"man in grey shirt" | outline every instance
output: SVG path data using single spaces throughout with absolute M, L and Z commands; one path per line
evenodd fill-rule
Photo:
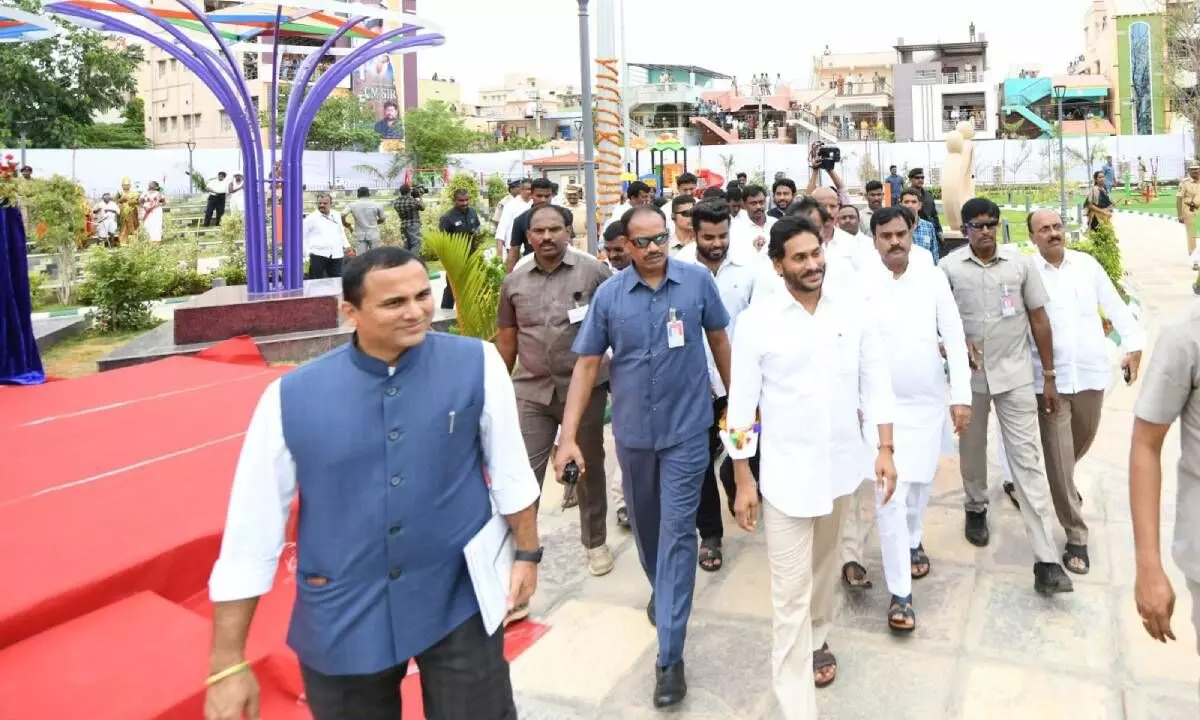
M 357 199 L 349 205 L 347 212 L 353 219 L 353 233 L 356 254 L 361 255 L 380 245 L 380 234 L 379 225 L 385 221 L 383 206 L 378 202 L 370 199 L 370 190 L 366 187 L 360 187 L 357 191 Z
M 1183 317 L 1163 328 L 1154 347 L 1134 411 L 1135 416 L 1130 455 L 1130 500 L 1136 559 L 1135 599 L 1145 630 L 1155 639 L 1163 642 L 1176 639 L 1170 626 L 1176 595 L 1163 567 L 1160 549 L 1160 501 L 1162 481 L 1161 455 L 1165 437 L 1174 421 L 1180 420 L 1181 455 L 1177 470 L 1177 493 L 1172 557 L 1185 577 L 1192 597 L 1192 621 L 1197 631 L 1197 647 L 1200 652 L 1200 391 L 1200 305 L 1193 304 Z
M 1050 323 L 1045 307 L 1050 298 L 1033 263 L 1014 246 L 997 246 L 996 237 L 1001 215 L 997 204 L 985 198 L 972 198 L 963 205 L 962 216 L 968 244 L 947 255 L 938 266 L 947 274 L 962 319 L 972 370 L 972 420 L 959 440 L 960 463 L 965 496 L 965 537 L 972 545 L 985 546 L 990 542 L 987 521 L 987 425 L 993 403 L 1014 478 L 1022 519 L 1034 554 L 1035 591 L 1044 594 L 1073 591 L 1073 585 L 1058 560 L 1051 529 L 1054 516 L 1050 500 L 1048 479 L 1043 469 L 1030 337 L 1031 333 L 1043 368 L 1044 385 L 1041 395 L 1045 413 L 1054 413 L 1058 405 Z

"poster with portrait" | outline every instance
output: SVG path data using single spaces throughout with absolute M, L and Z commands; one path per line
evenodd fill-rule
M 396 79 L 400 65 L 393 61 L 393 56 L 385 54 L 371 59 L 354 71 L 351 77 L 351 92 L 371 108 L 374 121 L 374 129 L 381 137 L 381 150 L 390 151 L 402 149 L 404 130 L 400 99 Z M 391 9 L 388 0 L 358 0 L 359 4 L 378 6 L 385 9 Z M 378 31 L 384 29 L 382 20 L 373 20 L 367 23 L 368 28 Z

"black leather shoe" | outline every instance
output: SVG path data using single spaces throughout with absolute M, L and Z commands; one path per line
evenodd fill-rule
M 652 626 L 656 626 L 655 603 L 655 598 L 653 592 L 646 608 L 647 617 Z
M 686 695 L 687 689 L 683 660 L 665 667 L 656 667 L 656 685 L 654 693 L 653 703 L 655 708 L 666 708 L 682 702 Z
M 1056 563 L 1037 562 L 1034 566 L 1035 584 L 1035 591 L 1044 595 L 1048 595 L 1073 591 L 1073 582 L 1060 565 Z
M 965 532 L 965 536 L 968 542 L 978 547 L 984 547 L 988 545 L 990 539 L 987 521 L 987 512 L 986 510 L 977 512 L 971 511 L 966 511 Z

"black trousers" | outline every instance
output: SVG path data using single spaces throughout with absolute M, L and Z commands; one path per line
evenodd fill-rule
M 701 489 L 699 506 L 697 512 L 697 528 L 702 540 L 723 537 L 723 526 L 720 493 L 717 485 L 718 477 L 726 492 L 729 510 L 732 516 L 736 489 L 732 460 L 727 459 L 718 470 L 716 463 L 722 452 L 723 446 L 719 436 L 719 422 L 726 409 L 727 398 L 718 398 L 713 402 L 714 421 L 709 433 L 709 455 L 708 466 Z M 752 474 L 757 481 L 759 473 L 759 453 L 749 460 Z
M 332 258 L 311 254 L 309 256 L 309 279 L 338 278 L 342 276 L 344 258 Z
M 219 226 L 223 215 L 225 211 L 226 201 L 226 194 L 208 195 L 203 221 L 203 226 L 208 227 L 214 225 Z
M 489 637 L 479 615 L 475 615 L 416 658 L 421 686 L 425 717 L 429 720 L 517 720 L 508 663 L 503 654 L 503 630 Z M 399 720 L 402 716 L 400 684 L 407 671 L 408 661 L 395 667 L 370 675 L 333 676 L 320 673 L 301 664 L 301 672 L 308 704 L 314 720 Z

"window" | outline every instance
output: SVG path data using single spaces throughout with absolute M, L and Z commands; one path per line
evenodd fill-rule
M 223 132 L 231 132 L 233 128 L 231 120 L 228 114 L 225 110 L 219 110 L 219 116 L 220 130 Z
M 193 126 L 198 129 L 201 123 L 201 113 L 196 113 L 193 117 Z
M 166 117 L 160 117 L 158 120 L 158 127 L 160 133 L 166 133 L 168 129 L 168 121 Z
M 184 131 L 192 129 L 192 115 L 183 115 L 183 127 Z
M 169 68 L 172 73 L 176 72 L 178 68 L 177 67 L 177 60 L 173 58 L 169 60 Z
M 159 60 L 157 63 L 158 69 L 158 73 L 159 77 L 165 77 L 167 70 L 167 64 L 166 60 Z
M 170 128 L 172 132 L 176 131 L 178 128 L 178 117 L 173 115 L 170 119 Z

